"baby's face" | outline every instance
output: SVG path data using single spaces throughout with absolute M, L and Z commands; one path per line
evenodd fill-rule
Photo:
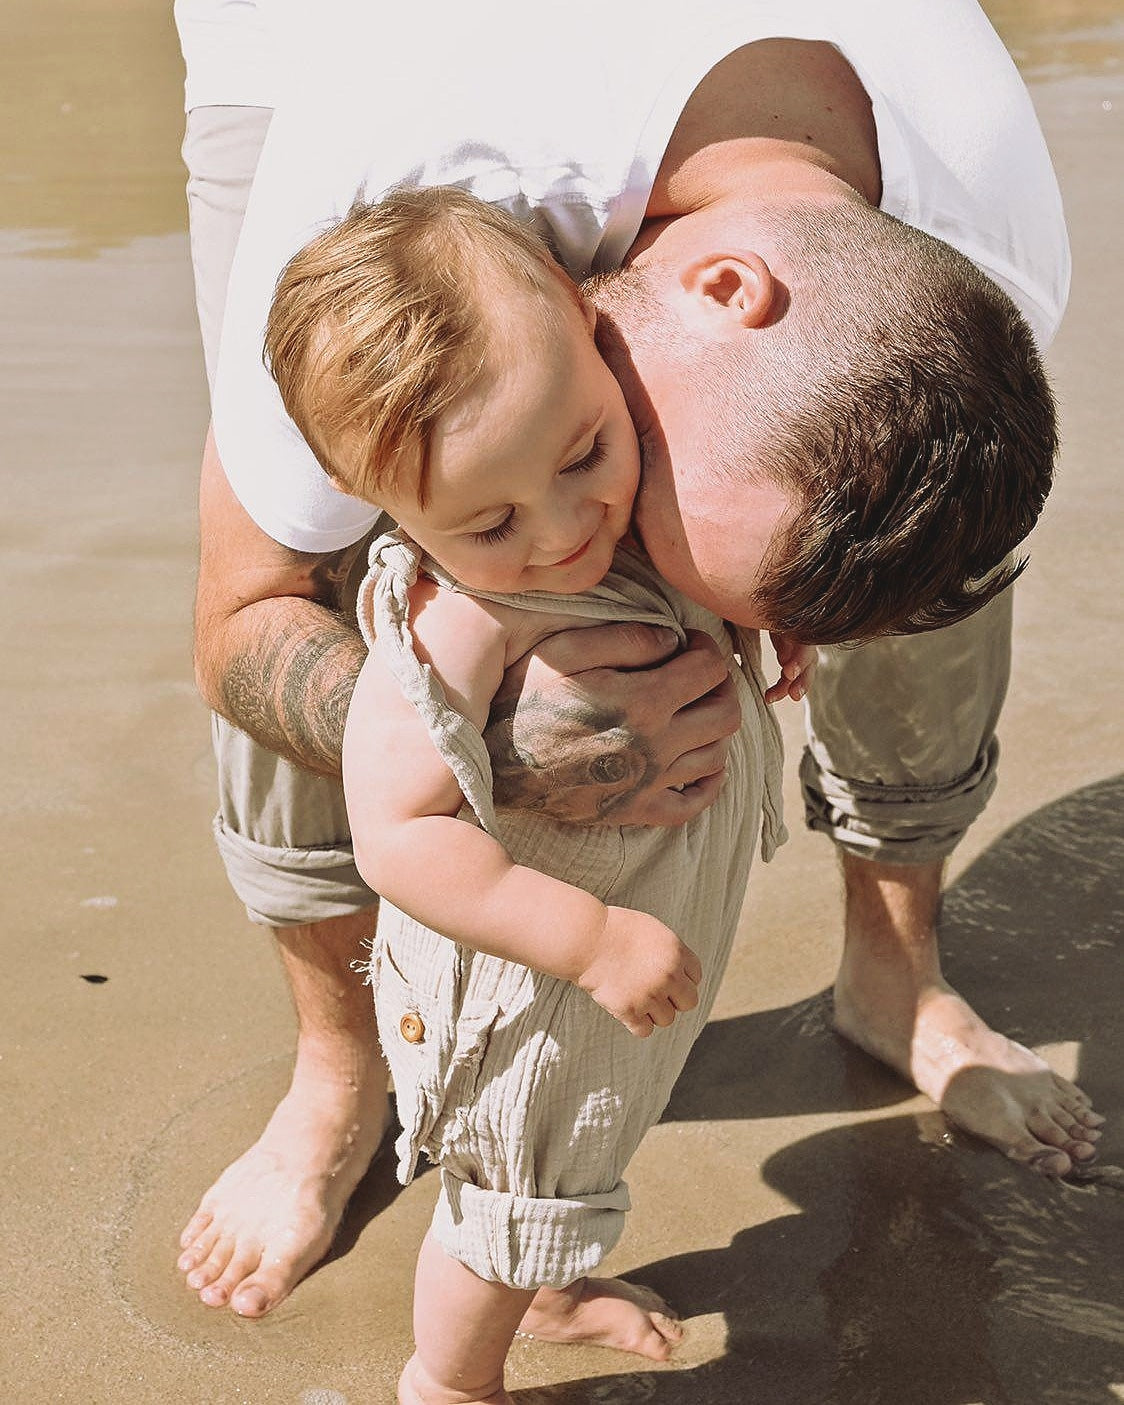
M 379 503 L 426 552 L 469 588 L 508 593 L 535 590 L 564 594 L 580 592 L 596 584 L 608 571 L 615 547 L 628 528 L 639 477 L 639 453 L 636 434 L 620 390 L 594 344 L 591 313 L 584 316 L 559 285 L 556 316 L 544 321 L 540 301 L 531 292 L 515 291 L 493 310 L 492 365 L 478 385 L 439 419 L 429 447 L 428 500 L 423 509 L 407 489 Z

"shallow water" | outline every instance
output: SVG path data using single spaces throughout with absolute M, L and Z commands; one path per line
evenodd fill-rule
M 1124 6 L 1117 0 L 993 0 L 984 7 L 1027 80 L 1034 83 L 1075 75 L 1118 75 L 1124 62 Z
M 182 133 L 182 65 L 169 6 L 146 0 L 5 0 L 0 59 L 0 169 L 3 173 L 0 227 L 20 231 L 26 246 L 82 255 L 138 237 L 181 230 L 185 219 L 178 146 Z M 992 0 L 985 8 L 1025 75 L 1035 84 L 1077 75 L 1119 77 L 1124 60 L 1124 5 L 1118 0 Z

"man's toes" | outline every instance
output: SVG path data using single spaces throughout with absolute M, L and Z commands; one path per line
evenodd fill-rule
M 207 1260 L 220 1239 L 220 1230 L 213 1224 L 208 1224 L 192 1243 L 186 1248 L 177 1261 L 177 1266 L 180 1271 L 187 1273 L 197 1268 Z
M 673 1347 L 679 1343 L 683 1336 L 682 1326 L 673 1318 L 660 1313 L 652 1313 L 647 1320 L 647 1329 L 633 1348 L 636 1352 L 651 1359 L 663 1361 L 670 1358 Z
M 1056 1072 L 1052 1072 L 1053 1082 L 1059 1099 L 1068 1107 L 1072 1108 L 1081 1107 L 1091 1107 L 1093 1101 L 1081 1088 Z
M 197 1291 L 208 1286 L 220 1278 L 229 1264 L 235 1249 L 235 1242 L 231 1236 L 221 1236 L 215 1244 L 206 1260 L 187 1274 L 186 1280 L 189 1287 Z
M 1065 1148 L 1072 1142 L 1081 1128 L 1060 1108 L 1049 1110 L 1039 1107 L 1034 1107 L 1027 1117 L 1027 1128 L 1040 1142 L 1052 1147 Z
M 240 1252 L 235 1252 L 220 1277 L 203 1288 L 199 1294 L 200 1300 L 208 1306 L 219 1307 L 226 1305 L 238 1289 L 254 1272 L 260 1264 L 260 1249 L 255 1246 Z
M 273 1271 L 263 1270 L 246 1279 L 230 1297 L 230 1306 L 238 1315 L 250 1318 L 261 1317 L 281 1303 L 288 1294 L 300 1275 L 295 1273 L 287 1274 L 278 1269 Z
M 193 1245 L 194 1241 L 202 1237 L 205 1232 L 212 1225 L 213 1217 L 210 1211 L 200 1208 L 185 1227 L 180 1237 L 180 1247 L 186 1249 Z
M 1069 1155 L 1062 1149 L 1044 1145 L 1034 1137 L 1029 1137 L 1007 1149 L 1007 1157 L 1032 1169 L 1045 1176 L 1053 1178 L 1064 1176 L 1071 1170 L 1072 1164 Z
M 1095 1128 L 1103 1125 L 1106 1119 L 1100 1114 L 1093 1110 L 1091 1099 L 1078 1087 L 1055 1075 L 1055 1082 L 1062 1107 L 1077 1121 L 1088 1128 Z
M 1064 1108 L 1058 1107 L 1048 1112 L 1043 1109 L 1036 1109 L 1028 1119 L 1029 1130 L 1041 1141 L 1065 1152 L 1074 1162 L 1087 1162 L 1093 1160 L 1096 1155 L 1095 1142 L 1100 1139 L 1100 1131 L 1086 1127 Z M 1052 1170 L 1048 1174 L 1059 1174 Z

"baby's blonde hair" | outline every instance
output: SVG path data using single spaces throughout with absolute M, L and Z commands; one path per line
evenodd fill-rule
M 501 305 L 506 281 L 541 296 L 544 318 L 552 316 L 560 278 L 576 302 L 581 297 L 534 229 L 502 210 L 451 186 L 420 189 L 397 188 L 374 204 L 356 203 L 345 217 L 304 247 L 284 268 L 274 294 L 265 337 L 265 360 L 277 384 L 286 409 L 325 470 L 351 494 L 379 504 L 383 493 L 397 491 L 412 468 L 412 489 L 424 507 L 428 446 L 437 419 L 477 382 L 486 366 L 492 328 L 487 306 Z M 519 347 L 509 347 L 503 354 L 519 355 Z

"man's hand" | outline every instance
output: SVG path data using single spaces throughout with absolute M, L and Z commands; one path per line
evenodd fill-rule
M 814 676 L 818 660 L 818 654 L 816 646 L 796 643 L 783 633 L 771 632 L 770 637 L 781 671 L 780 679 L 765 691 L 765 701 L 771 704 L 786 698 L 799 702 L 806 694 Z
M 612 624 L 557 633 L 509 670 L 494 702 L 485 735 L 492 758 L 497 803 L 509 808 L 537 811 L 561 821 L 668 826 L 683 824 L 706 808 L 719 793 L 730 738 L 742 721 L 734 686 L 717 644 L 707 634 L 692 632 L 682 652 L 672 631 L 639 625 Z
M 638 1038 L 648 1037 L 656 1027 L 670 1026 L 678 1013 L 695 1008 L 698 1003 L 698 986 L 703 974 L 698 957 L 661 922 L 644 912 L 609 906 L 603 935 L 597 944 L 597 954 L 575 982 Z

